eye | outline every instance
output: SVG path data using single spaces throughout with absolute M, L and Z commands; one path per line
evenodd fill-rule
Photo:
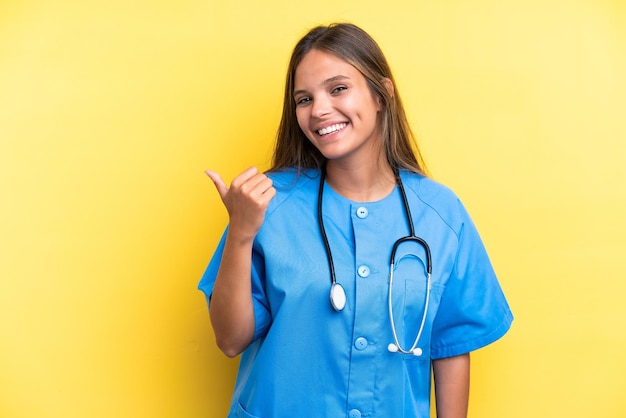
M 336 86 L 338 87 L 334 87 L 330 92 L 334 94 L 339 93 L 343 91 L 348 89 L 347 88 L 346 86 Z
M 312 98 L 305 96 L 304 97 L 300 97 L 295 99 L 295 102 L 296 106 L 304 105 L 310 102 Z

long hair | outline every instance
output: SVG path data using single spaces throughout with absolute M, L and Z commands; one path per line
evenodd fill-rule
M 425 175 L 427 171 L 422 157 L 409 125 L 392 73 L 385 57 L 377 43 L 364 31 L 355 25 L 346 23 L 337 23 L 327 26 L 319 26 L 312 29 L 296 44 L 290 59 L 286 80 L 282 115 L 276 138 L 271 171 L 295 166 L 299 171 L 304 168 L 322 168 L 327 160 L 308 139 L 299 127 L 296 115 L 296 107 L 293 95 L 296 69 L 306 54 L 313 49 L 324 51 L 344 60 L 356 68 L 364 76 L 373 95 L 379 98 L 382 108 L 379 121 L 383 140 L 382 145 L 388 162 L 393 169 L 402 168 Z M 389 91 L 385 85 L 385 78 L 391 81 L 394 90 Z

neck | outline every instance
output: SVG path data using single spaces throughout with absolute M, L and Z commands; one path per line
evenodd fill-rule
M 345 166 L 329 161 L 326 168 L 326 180 L 329 186 L 339 194 L 351 200 L 362 202 L 368 202 L 381 200 L 391 193 L 396 184 L 395 176 L 391 167 L 386 163 L 375 161 L 358 166 Z

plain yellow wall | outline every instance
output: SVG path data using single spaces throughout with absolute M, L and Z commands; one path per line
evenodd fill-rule
M 226 413 L 237 363 L 222 356 L 215 348 L 204 299 L 195 288 L 227 219 L 217 194 L 202 171 L 210 167 L 229 179 L 250 164 L 266 168 L 280 111 L 284 72 L 292 45 L 311 26 L 336 20 L 351 20 L 368 30 L 380 43 L 394 68 L 402 96 L 434 177 L 452 187 L 465 200 L 482 234 L 516 316 L 512 331 L 501 341 L 473 355 L 471 418 L 563 417 L 626 417 L 626 305 L 623 301 L 626 290 L 626 6 L 622 0 L 423 0 L 384 2 L 371 0 L 299 2 L 290 0 L 248 1 L 183 0 L 179 1 L 7 0 L 0 2 L 0 412 L 2 418 L 82 417 L 220 417 Z

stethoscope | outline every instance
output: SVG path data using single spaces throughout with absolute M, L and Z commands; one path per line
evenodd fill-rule
M 418 356 L 422 356 L 422 349 L 417 346 L 423 332 L 427 315 L 430 296 L 431 284 L 432 262 L 430 249 L 426 241 L 415 235 L 413 222 L 407 197 L 398 170 L 395 170 L 395 178 L 402 197 L 403 204 L 409 227 L 410 235 L 396 240 L 392 248 L 390 259 L 390 263 L 388 299 L 388 306 L 390 321 L 394 342 L 387 345 L 390 352 L 398 352 Z M 425 303 L 420 326 L 411 348 L 405 349 L 401 346 L 397 336 L 393 311 L 392 295 L 393 285 L 393 276 L 396 253 L 399 245 L 408 241 L 416 242 L 423 247 L 427 258 L 426 268 L 427 278 Z M 322 207 L 323 193 L 326 173 L 324 169 L 321 170 L 320 182 L 318 192 L 318 222 L 325 247 L 330 273 L 331 282 L 330 299 L 331 304 L 335 311 L 342 311 L 346 304 L 346 294 L 342 285 L 336 281 L 333 259 L 327 235 L 324 226 L 322 214 Z

